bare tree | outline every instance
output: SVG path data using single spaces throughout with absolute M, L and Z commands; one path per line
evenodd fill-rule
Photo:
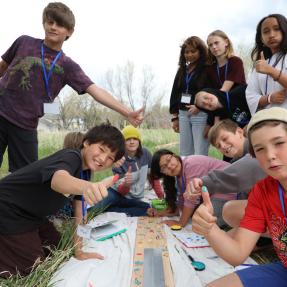
M 163 99 L 164 98 L 166 93 L 163 90 L 158 96 L 154 98 L 151 105 L 147 108 L 146 115 L 145 119 L 143 123 L 143 126 L 147 128 L 169 128 L 170 126 L 170 119 L 169 110 L 168 106 L 162 105 Z
M 70 94 L 63 97 L 59 97 L 60 110 L 58 126 L 61 128 L 67 129 L 71 129 L 73 127 L 71 126 L 75 121 L 75 120 L 79 115 L 79 111 L 81 103 L 81 100 L 77 93 L 73 91 Z
M 237 46 L 237 48 L 238 56 L 242 59 L 244 66 L 245 73 L 246 79 L 247 79 L 250 72 L 253 66 L 253 63 L 251 59 L 251 51 L 252 47 L 243 43 L 242 43 Z
M 134 63 L 130 61 L 127 61 L 127 62 L 123 69 L 123 85 L 125 89 L 125 93 L 129 103 L 132 109 L 135 110 L 135 106 L 134 91 L 133 87 L 134 83 L 134 74 L 135 70 Z
M 124 99 L 123 90 L 122 72 L 120 67 L 118 66 L 116 69 L 116 71 L 110 69 L 105 73 L 105 77 L 106 87 L 114 96 L 118 98 L 118 99 L 121 103 L 125 103 Z
M 155 88 L 155 84 L 154 82 L 155 76 L 150 66 L 145 66 L 142 71 L 142 80 L 140 88 L 140 94 L 142 99 L 143 105 L 144 108 L 146 109 L 148 105 L 150 97 L 151 97 L 152 93 Z
M 97 102 L 92 98 L 88 95 L 86 94 L 81 96 L 81 100 L 79 109 L 78 114 L 79 112 L 79 118 L 80 118 L 84 129 L 87 130 L 97 124 L 101 122 L 101 118 L 98 112 L 99 106 Z
M 160 91 L 160 93 L 156 92 L 157 88 L 155 82 L 155 74 L 150 66 L 143 67 L 140 77 L 136 77 L 134 62 L 129 61 L 123 66 L 117 66 L 116 69 L 107 71 L 105 75 L 105 82 L 103 85 L 115 95 L 122 103 L 127 103 L 135 110 L 136 103 L 142 102 L 143 105 L 146 111 L 146 116 L 142 126 L 149 128 L 169 127 L 169 117 L 168 108 L 162 105 L 163 99 L 165 97 L 166 91 Z M 121 128 L 126 124 L 125 120 L 115 113 L 110 111 L 105 110 L 105 111 L 101 117 L 102 121 L 108 114 L 108 118 L 111 123 Z

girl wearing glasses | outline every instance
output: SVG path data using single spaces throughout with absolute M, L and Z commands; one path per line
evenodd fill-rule
M 156 179 L 162 178 L 166 201 L 168 205 L 167 211 L 160 213 L 154 211 L 153 215 L 164 216 L 178 214 L 181 209 L 181 215 L 179 221 L 171 220 L 167 220 L 163 222 L 170 226 L 176 224 L 184 227 L 188 222 L 189 219 L 200 202 L 198 201 L 194 202 L 184 199 L 183 196 L 184 192 L 189 190 L 189 183 L 193 178 L 207 175 L 209 171 L 217 169 L 223 169 L 229 165 L 229 163 L 210 157 L 201 155 L 191 155 L 182 159 L 171 151 L 165 149 L 161 149 L 154 153 L 151 165 L 151 178 Z M 231 195 L 217 196 L 225 201 L 235 198 L 234 194 Z M 219 216 L 221 216 L 221 208 L 220 211 Z

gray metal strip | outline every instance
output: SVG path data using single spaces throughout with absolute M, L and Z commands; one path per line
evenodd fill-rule
M 145 248 L 144 251 L 144 287 L 165 287 L 165 283 L 163 266 L 162 253 L 162 249 L 160 248 Z

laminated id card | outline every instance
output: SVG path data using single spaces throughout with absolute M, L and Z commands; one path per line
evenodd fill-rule
M 91 235 L 92 228 L 89 226 L 85 224 L 85 225 L 83 224 L 79 224 L 77 227 L 77 234 L 78 236 L 86 239 L 90 239 Z
M 53 114 L 57 115 L 60 114 L 60 107 L 59 102 L 54 102 L 52 103 L 44 103 L 44 113 L 47 114 Z
M 183 93 L 182 92 L 181 99 L 181 103 L 184 104 L 190 104 L 191 98 L 191 94 Z

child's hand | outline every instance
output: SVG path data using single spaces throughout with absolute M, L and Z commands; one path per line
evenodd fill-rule
M 260 55 L 260 59 L 255 62 L 255 66 L 256 72 L 264 74 L 266 74 L 270 73 L 270 68 L 272 68 L 267 62 L 265 59 L 263 51 L 261 51 Z
M 182 225 L 179 221 L 173 220 L 163 220 L 162 223 L 168 225 L 170 227 L 173 225 L 177 225 L 182 226 Z
M 282 91 L 273 92 L 270 97 L 270 103 L 281 104 L 285 101 L 286 97 L 286 90 L 280 90 Z
M 88 182 L 84 191 L 83 194 L 85 201 L 90 205 L 92 205 L 100 201 L 108 195 L 107 188 L 108 188 L 114 184 L 119 178 L 119 174 L 116 174 L 112 177 L 110 177 L 101 181 L 101 182 L 96 183 Z
M 191 180 L 187 186 L 186 190 L 183 195 L 185 200 L 188 200 L 194 203 L 198 203 L 198 200 L 201 196 L 201 190 L 203 183 L 201 179 L 199 178 L 195 178 Z
M 130 187 L 133 181 L 132 176 L 132 172 L 131 174 L 132 169 L 131 164 L 128 168 L 128 170 L 126 174 L 125 175 L 124 180 L 124 184 L 126 187 Z
M 179 120 L 177 119 L 175 120 L 173 120 L 172 123 L 172 129 L 175 131 L 173 132 L 179 133 Z
M 123 164 L 125 161 L 126 160 L 124 156 L 123 157 L 114 163 L 114 167 L 118 168 L 123 165 Z
M 194 115 L 198 114 L 200 110 L 194 105 L 186 105 L 187 109 L 188 107 L 188 112 L 193 115 Z
M 144 113 L 144 109 L 142 106 L 142 108 L 136 111 L 132 111 L 128 113 L 127 118 L 130 123 L 134 126 L 136 127 L 140 125 L 142 122 L 144 118 L 143 113 Z
M 87 182 L 87 184 L 83 193 L 83 196 L 85 200 L 89 205 L 93 205 L 104 199 L 108 195 L 107 188 L 105 182 L 96 182 L 98 183 Z
M 77 250 L 76 249 L 75 254 L 76 259 L 81 260 L 94 259 L 98 259 L 103 260 L 104 258 L 103 256 L 99 254 L 94 252 L 92 253 L 88 252 L 84 252 L 81 250 Z
M 147 215 L 151 217 L 156 217 L 157 215 L 157 210 L 153 208 L 148 208 L 147 211 Z
M 192 230 L 197 233 L 204 236 L 207 236 L 214 225 L 216 221 L 216 217 L 213 216 L 213 208 L 208 191 L 206 190 L 204 193 L 202 190 L 203 205 L 202 203 L 199 207 L 195 212 L 192 218 Z

